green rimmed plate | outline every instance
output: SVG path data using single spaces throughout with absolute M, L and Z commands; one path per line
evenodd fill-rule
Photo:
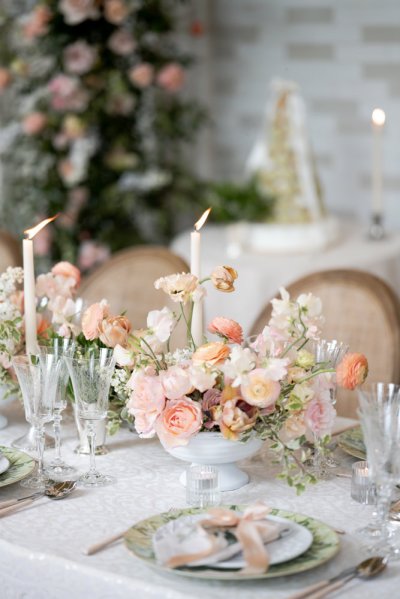
M 173 569 L 161 566 L 156 561 L 152 544 L 152 538 L 157 529 L 172 520 L 183 516 L 205 512 L 206 511 L 198 508 L 191 508 L 162 513 L 151 517 L 137 523 L 126 532 L 124 536 L 125 545 L 135 556 L 143 561 L 148 565 L 167 572 L 171 572 L 184 576 L 195 578 L 221 580 L 242 580 L 271 578 L 296 574 L 319 566 L 332 558 L 339 551 L 339 540 L 337 535 L 328 525 L 305 515 L 277 509 L 272 509 L 271 514 L 289 519 L 307 528 L 313 534 L 313 542 L 311 546 L 305 553 L 294 559 L 277 565 L 271 566 L 267 573 L 255 575 L 253 574 L 245 575 L 236 571 L 228 571 L 214 570 L 206 567 L 195 569 Z M 235 505 L 228 508 L 237 511 L 243 511 L 246 506 L 240 505 Z
M 16 449 L 4 446 L 0 446 L 0 450 L 5 457 L 9 460 L 10 466 L 4 473 L 0 475 L 0 487 L 2 487 L 13 484 L 28 476 L 34 469 L 36 464 L 34 459 L 25 453 Z
M 338 446 L 344 451 L 350 455 L 357 458 L 362 460 L 366 460 L 366 449 L 363 440 L 362 428 L 359 426 L 345 431 L 338 436 Z

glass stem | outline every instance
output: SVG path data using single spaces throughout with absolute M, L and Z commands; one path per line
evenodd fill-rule
M 96 435 L 94 425 L 94 420 L 87 420 L 87 433 L 88 441 L 90 452 L 90 474 L 96 473 L 95 460 L 95 441 Z
M 377 519 L 379 523 L 383 538 L 386 539 L 389 533 L 387 523 L 388 525 L 388 515 L 390 507 L 392 491 L 391 485 L 386 483 L 382 483 L 377 485 L 378 498 L 377 505 Z
M 54 417 L 53 426 L 55 441 L 55 457 L 56 461 L 61 461 L 61 422 L 62 418 L 61 414 L 58 410 L 54 410 Z
M 45 441 L 44 434 L 44 430 L 43 426 L 39 426 L 35 428 L 36 440 L 37 451 L 38 461 L 38 475 L 40 478 L 43 477 L 43 464 L 44 442 Z

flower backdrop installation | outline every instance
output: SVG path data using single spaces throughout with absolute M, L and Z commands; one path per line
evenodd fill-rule
M 0 103 L 3 120 L 0 136 L 0 152 L 6 176 L 6 200 L 2 215 L 7 225 L 18 234 L 33 221 L 33 216 L 62 213 L 53 229 L 45 229 L 35 243 L 37 252 L 54 260 L 62 258 L 75 262 L 84 270 L 105 259 L 110 252 L 136 243 L 165 241 L 173 234 L 177 213 L 194 208 L 199 200 L 195 180 L 182 159 L 185 144 L 190 143 L 206 117 L 204 111 L 194 102 L 181 98 L 191 58 L 178 50 L 173 37 L 181 3 L 176 0 L 46 0 L 31 2 L 4 0 L 0 8 Z

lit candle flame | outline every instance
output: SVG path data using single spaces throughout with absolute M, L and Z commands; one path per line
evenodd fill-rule
M 24 235 L 25 234 L 27 239 L 33 239 L 36 235 L 38 233 L 48 224 L 56 219 L 59 215 L 58 213 L 54 216 L 46 219 L 37 224 L 36 226 L 31 228 L 24 231 Z
M 373 124 L 379 126 L 383 126 L 385 122 L 386 118 L 385 112 L 381 109 L 379 108 L 375 108 L 372 113 L 372 120 Z
M 196 231 L 199 231 L 202 227 L 206 221 L 211 211 L 211 207 L 207 209 L 200 218 L 195 224 L 194 227 Z

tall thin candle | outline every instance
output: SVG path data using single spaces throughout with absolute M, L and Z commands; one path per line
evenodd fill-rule
M 191 234 L 191 273 L 196 276 L 200 281 L 201 277 L 201 237 L 200 230 L 204 224 L 211 210 L 211 207 L 205 211 L 200 219 L 195 223 L 194 228 L 195 229 Z M 196 346 L 201 345 L 203 340 L 203 303 L 201 299 L 200 301 L 194 303 L 192 317 L 191 332 L 193 340 Z
M 376 108 L 372 113 L 373 146 L 372 180 L 372 212 L 374 216 L 381 216 L 383 211 L 383 186 L 382 163 L 382 137 L 385 121 L 386 120 L 385 113 L 382 109 Z

